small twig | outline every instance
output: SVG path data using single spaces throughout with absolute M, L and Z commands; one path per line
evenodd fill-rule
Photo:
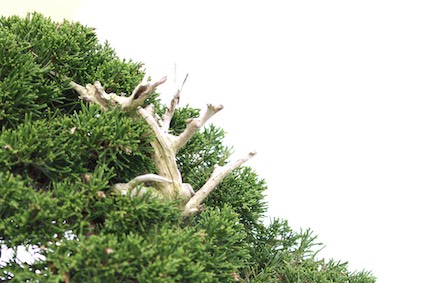
M 186 75 L 180 87 L 180 88 L 177 89 L 175 94 L 173 98 L 170 103 L 170 104 L 167 108 L 163 118 L 163 125 L 162 127 L 164 131 L 168 132 L 170 125 L 170 123 L 180 99 L 180 95 L 184 85 L 188 77 L 188 74 L 186 74 Z

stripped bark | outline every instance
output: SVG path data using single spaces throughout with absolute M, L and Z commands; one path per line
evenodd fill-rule
M 147 182 L 154 183 L 157 195 L 171 199 L 180 199 L 183 205 L 183 214 L 187 216 L 198 212 L 204 200 L 230 172 L 241 165 L 256 154 L 252 151 L 245 157 L 224 166 L 217 166 L 210 177 L 202 187 L 195 193 L 191 185 L 183 182 L 181 175 L 176 162 L 176 154 L 207 121 L 218 112 L 223 109 L 223 105 L 216 105 L 208 104 L 206 110 L 200 117 L 192 118 L 188 121 L 185 129 L 180 135 L 176 136 L 169 133 L 170 123 L 179 101 L 182 88 L 188 76 L 186 76 L 181 86 L 176 92 L 168 107 L 162 119 L 156 116 L 152 105 L 142 107 L 146 99 L 154 92 L 156 88 L 167 80 L 166 76 L 153 83 L 146 84 L 142 82 L 135 88 L 130 96 L 120 95 L 113 93 L 106 93 L 100 82 L 83 86 L 71 81 L 70 85 L 79 94 L 79 98 L 98 105 L 105 111 L 117 107 L 124 111 L 135 111 L 136 115 L 146 121 L 155 137 L 151 143 L 154 151 L 153 158 L 157 173 L 138 176 L 126 183 L 119 183 L 112 186 L 113 190 L 123 194 L 140 195 L 146 192 L 145 187 L 139 185 Z

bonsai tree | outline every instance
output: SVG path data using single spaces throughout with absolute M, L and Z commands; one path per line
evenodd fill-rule
M 222 105 L 209 105 L 203 110 L 178 106 L 181 89 L 177 89 L 171 102 L 162 102 L 155 88 L 167 79 L 153 80 L 146 75 L 143 64 L 119 58 L 108 43 L 99 44 L 94 29 L 68 20 L 58 24 L 35 12 L 25 18 L 11 17 L 0 19 L 0 213 L 0 239 L 3 253 L 8 249 L 12 251 L 10 258 L 1 262 L 1 281 L 28 282 L 375 282 L 375 278 L 367 271 L 349 271 L 347 262 L 319 259 L 316 238 L 310 230 L 293 231 L 286 220 L 272 219 L 268 225 L 264 221 L 267 205 L 264 200 L 265 182 L 250 168 L 242 164 L 256 153 L 250 152 L 233 162 L 228 161 L 233 149 L 223 144 L 224 131 L 212 124 L 205 126 L 208 119 L 222 109 Z M 36 252 L 30 261 L 23 260 L 17 250 L 23 247 Z

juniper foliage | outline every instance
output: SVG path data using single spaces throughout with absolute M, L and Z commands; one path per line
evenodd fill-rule
M 75 22 L 56 23 L 36 12 L 24 18 L 15 17 L 0 17 L 0 239 L 3 253 L 6 246 L 16 251 L 10 260 L 1 262 L 0 279 L 5 282 L 335 282 L 365 283 L 375 282 L 375 278 L 367 271 L 349 271 L 347 263 L 319 259 L 316 247 L 318 243 L 310 230 L 297 232 L 290 228 L 286 220 L 275 219 L 266 225 L 264 221 L 267 205 L 263 199 L 267 184 L 249 167 L 238 168 L 225 178 L 205 202 L 205 211 L 193 216 L 183 217 L 177 201 L 159 199 L 148 193 L 139 198 L 113 194 L 110 189 L 114 183 L 127 181 L 142 173 L 155 173 L 150 142 L 154 138 L 143 120 L 134 120 L 126 113 L 116 110 L 105 112 L 96 105 L 80 101 L 77 94 L 69 85 L 70 80 L 83 84 L 100 80 L 107 91 L 130 93 L 145 76 L 143 64 L 119 58 L 108 43 L 99 44 L 94 29 Z M 223 144 L 224 130 L 211 125 L 196 134 L 178 154 L 177 161 L 183 179 L 197 190 L 211 173 L 214 164 L 225 164 L 232 149 Z M 199 110 L 186 106 L 177 110 L 171 123 L 171 130 L 178 134 L 184 129 L 187 118 L 199 115 Z M 38 248 L 38 254 L 34 262 L 28 264 L 21 260 L 16 250 L 21 246 Z M 156 93 L 146 101 L 165 111 Z

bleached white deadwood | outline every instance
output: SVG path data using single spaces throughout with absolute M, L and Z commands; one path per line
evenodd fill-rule
M 207 181 L 195 194 L 186 204 L 183 212 L 185 216 L 186 215 L 190 215 L 198 212 L 200 206 L 205 199 L 218 185 L 230 172 L 239 167 L 248 160 L 254 156 L 257 152 L 253 151 L 246 156 L 224 166 L 216 166 L 211 175 Z
M 72 81 L 70 82 L 70 86 L 80 95 L 79 98 L 100 105 L 105 111 L 110 107 L 120 107 L 125 111 L 130 111 L 135 109 L 143 104 L 144 102 L 155 89 L 158 86 L 165 82 L 167 78 L 163 76 L 163 78 L 157 81 L 152 84 L 148 83 L 146 85 L 142 82 L 137 85 L 130 96 L 120 95 L 113 93 L 106 93 L 103 87 L 99 81 L 97 81 L 93 84 L 88 84 L 84 87 Z
M 184 79 L 180 88 L 177 89 L 175 94 L 169 105 L 166 110 L 166 112 L 163 119 L 163 125 L 162 127 L 164 131 L 168 131 L 169 127 L 170 127 L 170 123 L 174 114 L 175 110 L 178 105 L 180 99 L 180 95 L 184 85 L 188 77 L 188 74 L 187 74 Z
M 190 139 L 196 131 L 200 129 L 211 117 L 219 111 L 223 109 L 223 105 L 217 105 L 217 106 L 209 104 L 208 103 L 207 108 L 207 109 L 201 117 L 197 118 L 192 118 L 187 121 L 187 124 L 185 130 L 178 136 L 177 140 L 174 145 L 175 147 L 174 151 L 177 151 L 183 147 Z
M 146 175 L 141 175 L 136 177 L 130 181 L 126 183 L 117 183 L 112 186 L 112 190 L 115 192 L 120 193 L 124 195 L 130 193 L 131 196 L 140 195 L 146 192 L 144 185 L 141 190 L 137 190 L 137 186 L 141 184 L 145 184 L 149 182 L 166 183 L 171 183 L 171 180 L 155 174 L 144 174 Z
M 223 109 L 223 105 L 216 105 L 208 104 L 206 110 L 198 117 L 191 118 L 187 121 L 185 130 L 178 136 L 168 133 L 171 121 L 179 102 L 181 91 L 187 79 L 187 75 L 168 106 L 162 119 L 155 114 L 155 110 L 152 105 L 142 106 L 147 98 L 154 92 L 157 87 L 165 82 L 168 78 L 164 77 L 155 82 L 146 84 L 139 83 L 129 97 L 124 94 L 107 93 L 99 82 L 88 84 L 84 87 L 71 81 L 70 86 L 79 94 L 79 98 L 91 103 L 98 104 L 103 110 L 107 111 L 113 108 L 119 108 L 123 111 L 134 111 L 135 118 L 143 118 L 153 132 L 154 138 L 151 144 L 153 151 L 153 158 L 157 174 L 149 174 L 138 176 L 126 183 L 117 183 L 112 186 L 113 191 L 139 196 L 147 191 L 147 186 L 140 185 L 148 183 L 155 189 L 159 196 L 181 200 L 183 208 L 183 215 L 187 216 L 198 212 L 204 200 L 230 172 L 241 165 L 256 154 L 252 151 L 245 157 L 224 166 L 217 166 L 210 177 L 202 187 L 195 193 L 191 185 L 183 182 L 176 161 L 176 154 L 209 119 L 219 111 Z

